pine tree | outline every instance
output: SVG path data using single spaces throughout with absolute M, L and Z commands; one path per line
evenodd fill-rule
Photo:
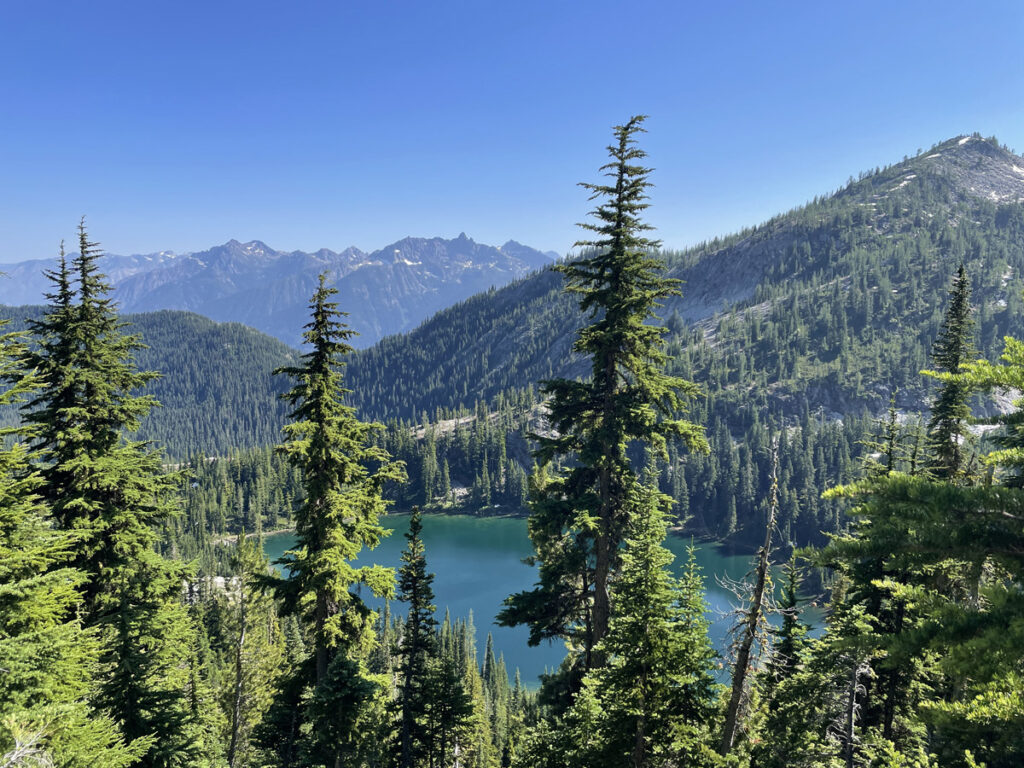
M 312 698 L 306 716 L 312 728 L 305 744 L 306 760 L 334 765 L 357 759 L 362 746 L 356 734 L 379 705 L 380 682 L 367 672 L 365 660 L 373 645 L 372 612 L 353 588 L 362 585 L 378 596 L 393 596 L 393 570 L 377 565 L 354 567 L 353 562 L 364 547 L 374 548 L 385 533 L 378 520 L 388 506 L 381 493 L 384 482 L 404 480 L 404 468 L 390 460 L 386 452 L 369 441 L 383 425 L 358 421 L 353 408 L 342 401 L 349 391 L 342 386 L 343 357 L 353 349 L 346 341 L 355 334 L 338 318 L 343 316 L 331 298 L 337 291 L 326 286 L 326 274 L 322 274 L 310 304 L 311 318 L 303 335 L 309 349 L 302 357 L 302 365 L 277 370 L 296 382 L 284 396 L 293 408 L 282 450 L 302 473 L 305 499 L 296 514 L 296 547 L 277 561 L 291 576 L 275 585 L 289 612 L 301 614 L 309 625 L 313 649 Z
M 22 409 L 23 418 L 32 428 L 33 446 L 39 453 L 43 497 L 50 503 L 54 517 L 63 528 L 83 532 L 82 544 L 72 562 L 90 577 L 85 590 L 87 612 L 99 611 L 100 594 L 116 567 L 151 547 L 154 538 L 152 528 L 170 515 L 167 498 L 175 482 L 161 473 L 161 457 L 143 443 L 124 441 L 123 434 L 137 430 L 141 419 L 156 404 L 152 397 L 134 394 L 158 374 L 138 371 L 132 358 L 143 346 L 137 336 L 126 335 L 108 293 L 110 288 L 97 266 L 98 245 L 89 241 L 83 223 L 79 227 L 79 251 L 70 270 L 62 253 L 56 270 L 47 274 L 54 286 L 45 318 L 29 323 L 36 343 L 22 358 L 27 370 L 35 370 L 41 386 L 37 394 Z
M 398 758 L 397 765 L 401 768 L 411 768 L 424 764 L 430 751 L 430 736 L 427 718 L 433 703 L 434 692 L 429 687 L 432 679 L 431 667 L 437 658 L 435 607 L 432 603 L 434 597 L 432 588 L 433 574 L 427 573 L 424 546 L 421 538 L 422 524 L 420 509 L 414 506 L 406 536 L 408 544 L 401 557 L 403 563 L 399 572 L 399 599 L 408 604 L 407 614 L 400 649 L 398 703 L 399 713 Z
M 0 765 L 53 764 L 75 768 L 119 768 L 131 764 L 149 748 L 149 740 L 139 739 L 127 749 L 117 723 L 92 705 L 98 689 L 101 650 L 95 631 L 83 629 L 77 612 L 82 602 L 81 588 L 86 574 L 67 565 L 78 544 L 78 534 L 52 527 L 38 493 L 42 478 L 32 469 L 33 457 L 19 428 L 0 430 L 0 590 Z M 6 336 L 0 354 L 0 373 L 14 385 L 0 396 L 0 403 L 7 404 L 23 396 L 34 385 L 14 359 L 26 352 L 15 336 Z
M 97 265 L 99 250 L 79 224 L 79 250 L 70 270 L 62 253 L 57 269 L 48 275 L 54 286 L 46 316 L 30 326 L 36 343 L 21 354 L 21 363 L 38 376 L 39 390 L 21 409 L 38 458 L 41 494 L 59 528 L 76 534 L 67 564 L 84 573 L 82 611 L 85 626 L 96 630 L 102 645 L 101 663 L 106 671 L 96 700 L 120 724 L 129 742 L 156 737 L 145 759 L 152 765 L 203 759 L 201 751 L 194 747 L 191 730 L 200 726 L 191 713 L 185 696 L 188 658 L 192 645 L 191 628 L 180 600 L 181 584 L 189 575 L 182 565 L 168 562 L 154 551 L 157 527 L 176 513 L 172 495 L 180 480 L 163 472 L 163 457 L 146 443 L 126 439 L 155 404 L 154 398 L 134 393 L 157 375 L 137 370 L 133 355 L 144 347 L 136 336 L 126 335 L 109 295 L 110 288 Z
M 612 180 L 607 184 L 582 184 L 600 203 L 592 213 L 598 222 L 581 224 L 596 237 L 578 242 L 585 254 L 556 268 L 565 276 L 566 291 L 580 296 L 580 308 L 592 321 L 579 331 L 573 350 L 591 359 L 592 371 L 588 381 L 552 380 L 542 383 L 542 391 L 548 398 L 548 419 L 555 436 L 538 436 L 541 463 L 573 455 L 577 463 L 570 471 L 534 488 L 530 529 L 541 577 L 537 588 L 511 596 L 499 619 L 506 624 L 529 623 L 533 644 L 546 637 L 575 637 L 584 648 L 584 665 L 589 668 L 600 660 L 592 658 L 592 649 L 607 632 L 610 618 L 609 583 L 618 566 L 620 545 L 630 522 L 626 502 L 637 479 L 626 452 L 629 443 L 640 440 L 665 458 L 667 439 L 681 439 L 694 450 L 708 449 L 701 428 L 676 416 L 683 410 L 683 398 L 699 392 L 695 384 L 665 373 L 664 328 L 650 323 L 661 300 L 678 293 L 678 281 L 662 276 L 663 264 L 652 252 L 660 243 L 643 235 L 650 227 L 639 216 L 646 207 L 649 169 L 639 164 L 647 155 L 635 145 L 644 118 L 639 116 L 614 129 L 616 143 L 609 147 L 611 161 L 600 169 Z
M 963 365 L 973 361 L 976 355 L 973 343 L 973 322 L 970 304 L 971 288 L 963 265 L 961 263 L 949 294 L 949 303 L 943 324 L 932 350 L 932 358 L 938 372 L 951 374 L 955 377 L 944 379 L 933 403 L 927 427 L 928 440 L 932 455 L 929 468 L 934 475 L 942 479 L 963 478 L 967 468 L 966 444 L 970 437 L 966 427 L 971 415 L 970 401 L 971 389 L 963 380 L 955 378 Z
M 629 500 L 633 521 L 623 556 L 621 572 L 613 587 L 613 615 L 609 631 L 599 646 L 608 659 L 606 665 L 585 675 L 582 690 L 564 719 L 572 745 L 566 764 L 589 768 L 630 766 L 634 768 L 675 765 L 710 766 L 720 763 L 711 745 L 717 706 L 713 667 L 716 654 L 710 645 L 701 578 L 692 547 L 682 581 L 672 579 L 667 569 L 673 557 L 665 548 L 667 498 L 650 487 L 636 486 Z
M 800 601 L 799 594 L 801 582 L 800 571 L 794 555 L 783 567 L 784 582 L 778 610 L 782 617 L 781 626 L 772 631 L 773 641 L 770 658 L 766 671 L 768 699 L 770 703 L 771 691 L 788 679 L 802 662 L 808 627 L 800 621 Z
M 458 756 L 471 751 L 471 743 L 475 728 L 475 712 L 473 699 L 467 691 L 455 655 L 449 651 L 443 649 L 437 664 L 432 665 L 427 687 L 433 697 L 427 722 L 430 748 L 427 766 L 444 766 L 453 765 Z

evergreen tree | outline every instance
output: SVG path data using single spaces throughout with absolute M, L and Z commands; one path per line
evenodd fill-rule
M 85 626 L 96 630 L 101 640 L 104 676 L 97 700 L 121 726 L 129 741 L 156 737 L 145 759 L 151 766 L 205 759 L 191 732 L 203 727 L 188 707 L 186 678 L 193 634 L 180 599 L 182 582 L 189 576 L 183 566 L 166 561 L 153 550 L 158 537 L 155 528 L 174 514 L 173 491 L 179 480 L 163 471 L 161 454 L 143 442 L 125 439 L 155 403 L 151 397 L 134 394 L 157 374 L 137 370 L 133 355 L 143 347 L 137 337 L 123 334 L 124 327 L 109 296 L 110 287 L 96 265 L 100 253 L 79 224 L 79 251 L 70 270 L 62 253 L 57 269 L 48 275 L 54 286 L 46 316 L 31 326 L 36 343 L 21 355 L 22 364 L 38 376 L 39 391 L 22 408 L 39 461 L 40 491 L 59 527 L 76 534 L 67 564 L 84 573 L 82 610 Z
M 399 713 L 398 758 L 397 765 L 401 768 L 414 768 L 425 763 L 431 747 L 427 719 L 435 693 L 429 687 L 432 680 L 431 667 L 437 656 L 435 608 L 432 602 L 434 598 L 432 587 L 433 575 L 427 572 L 423 542 L 421 538 L 422 522 L 419 508 L 414 507 L 406 536 L 408 544 L 401 557 L 403 563 L 399 572 L 399 599 L 406 603 L 408 607 L 400 649 L 398 703 Z
M 627 500 L 637 480 L 626 451 L 630 442 L 641 441 L 665 456 L 667 439 L 680 439 L 693 449 L 708 449 L 701 428 L 676 416 L 683 409 L 683 397 L 698 393 L 696 385 L 664 372 L 663 327 L 649 324 L 660 301 L 678 292 L 678 281 L 662 276 L 663 263 L 651 253 L 659 244 L 643 235 L 650 228 L 639 216 L 647 207 L 648 169 L 639 164 L 646 154 L 636 146 L 636 134 L 642 131 L 643 116 L 615 128 L 616 143 L 609 147 L 611 161 L 601 168 L 611 180 L 610 184 L 583 184 L 600 203 L 593 213 L 598 222 L 581 225 L 595 234 L 595 239 L 578 242 L 585 254 L 556 268 L 564 274 L 567 292 L 580 296 L 580 308 L 592 321 L 579 332 L 573 349 L 591 360 L 592 370 L 588 381 L 550 380 L 543 383 L 541 392 L 548 397 L 548 419 L 555 435 L 538 436 L 541 462 L 574 455 L 576 466 L 535 489 L 530 528 L 541 579 L 536 589 L 511 596 L 499 619 L 506 624 L 529 623 L 532 643 L 553 636 L 575 636 L 584 648 L 584 665 L 589 668 L 599 660 L 591 658 L 592 647 L 607 633 L 610 618 L 609 583 L 618 566 L 620 545 L 630 522 Z
M 768 700 L 773 689 L 790 677 L 802 662 L 808 627 L 800 621 L 800 598 L 799 594 L 801 582 L 800 572 L 794 555 L 783 567 L 784 582 L 777 610 L 782 615 L 781 626 L 772 631 L 773 641 L 770 658 L 766 671 Z
M 73 562 L 90 577 L 85 590 L 87 611 L 92 615 L 114 567 L 150 547 L 153 540 L 152 527 L 170 515 L 167 498 L 172 482 L 161 473 L 161 457 L 143 443 L 124 441 L 123 434 L 137 430 L 141 419 L 156 404 L 152 397 L 135 394 L 158 374 L 138 371 L 132 357 L 143 347 L 138 337 L 124 334 L 125 323 L 119 320 L 109 295 L 110 287 L 97 267 L 98 245 L 89 241 L 83 224 L 79 224 L 79 251 L 70 270 L 62 251 L 57 270 L 46 274 L 54 287 L 44 319 L 29 323 L 35 342 L 22 357 L 26 369 L 35 371 L 40 383 L 39 392 L 22 407 L 23 420 L 32 427 L 33 447 L 39 452 L 43 494 L 60 526 L 82 532 L 82 543 Z
M 932 473 L 943 479 L 961 479 L 967 470 L 965 448 L 970 438 L 966 427 L 971 415 L 970 400 L 971 392 L 969 385 L 961 379 L 948 378 L 943 380 L 931 408 L 931 415 L 927 425 L 927 435 L 932 456 L 929 466 Z M 972 362 L 976 355 L 973 344 L 973 322 L 970 304 L 971 289 L 964 266 L 961 262 L 949 294 L 949 303 L 943 324 L 932 350 L 932 359 L 939 372 L 957 375 L 965 363 Z
M 343 357 L 353 349 L 346 341 L 354 334 L 339 318 L 343 316 L 331 298 L 337 291 L 327 287 L 324 273 L 310 303 L 311 319 L 303 335 L 309 349 L 302 357 L 302 365 L 277 370 L 296 381 L 285 397 L 292 406 L 293 422 L 285 427 L 287 438 L 281 449 L 302 473 L 305 499 L 296 514 L 296 547 L 278 560 L 291 576 L 275 583 L 288 611 L 301 614 L 309 625 L 313 652 L 312 678 L 306 682 L 315 686 L 306 716 L 311 727 L 305 741 L 306 761 L 337 765 L 358 759 L 362 746 L 356 732 L 372 718 L 379 703 L 380 681 L 368 674 L 365 662 L 373 644 L 372 612 L 353 588 L 364 586 L 377 596 L 393 596 L 393 570 L 375 565 L 356 567 L 352 563 L 364 547 L 374 548 L 385 533 L 378 520 L 388 506 L 381 493 L 384 482 L 403 480 L 403 467 L 391 461 L 385 451 L 369 441 L 383 425 L 361 422 L 342 398 L 348 393 L 342 382 Z
M 710 645 L 701 578 L 692 547 L 682 581 L 673 580 L 667 569 L 673 557 L 662 545 L 666 532 L 666 497 L 651 488 L 636 486 L 629 500 L 633 521 L 623 556 L 621 572 L 613 587 L 613 615 L 609 629 L 600 646 L 607 658 L 606 665 L 585 675 L 581 692 L 564 719 L 572 744 L 566 763 L 586 767 L 710 766 L 720 764 L 712 745 L 717 706 L 717 692 L 713 672 L 716 655 Z
M 47 764 L 81 768 L 119 768 L 131 764 L 149 748 L 149 739 L 138 739 L 127 749 L 117 723 L 93 706 L 99 683 L 101 650 L 95 630 L 84 630 L 76 613 L 82 602 L 81 588 L 87 577 L 67 564 L 79 543 L 79 534 L 55 528 L 49 522 L 38 494 L 41 478 L 32 468 L 32 457 L 19 428 L 0 430 L 0 589 L 0 765 Z M 33 384 L 12 358 L 25 351 L 16 337 L 3 337 L 0 353 L 0 371 L 14 385 L 0 396 L 0 402 L 8 403 L 25 394 Z

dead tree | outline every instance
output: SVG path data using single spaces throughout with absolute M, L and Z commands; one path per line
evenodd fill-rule
M 766 601 L 770 596 L 766 595 L 769 577 L 771 543 L 778 509 L 778 439 L 773 442 L 772 470 L 769 511 L 764 543 L 758 553 L 754 576 L 755 580 L 748 608 L 743 614 L 732 680 L 732 687 L 719 749 L 720 754 L 726 755 L 732 750 L 739 727 L 751 663 L 751 655 L 758 633 L 758 628 L 766 613 Z

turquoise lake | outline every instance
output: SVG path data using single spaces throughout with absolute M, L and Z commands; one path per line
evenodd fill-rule
M 509 594 L 533 587 L 536 571 L 521 560 L 532 553 L 525 518 L 480 518 L 468 516 L 424 515 L 423 536 L 429 572 L 435 573 L 434 588 L 438 620 L 443 619 L 446 608 L 453 618 L 466 617 L 472 611 L 477 633 L 477 643 L 482 653 L 488 632 L 493 634 L 496 652 L 503 653 L 510 674 L 519 669 L 525 684 L 534 685 L 543 671 L 556 668 L 564 656 L 565 650 L 561 641 L 529 648 L 527 627 L 506 628 L 495 625 L 492 621 Z M 751 568 L 751 555 L 730 555 L 711 545 L 702 545 L 696 553 L 703 571 L 713 640 L 717 648 L 723 649 L 731 620 L 725 615 L 731 610 L 734 597 L 717 583 L 716 577 L 740 578 Z M 408 525 L 408 515 L 394 514 L 383 519 L 384 526 L 393 531 L 376 550 L 364 553 L 358 562 L 374 563 L 397 568 L 406 542 L 404 535 Z M 293 545 L 294 537 L 290 534 L 276 534 L 265 538 L 265 550 L 272 561 Z M 676 557 L 673 567 L 676 571 L 684 564 L 690 539 L 669 535 L 666 544 Z M 394 601 L 391 608 L 394 613 L 402 613 L 402 604 Z M 369 600 L 370 604 L 380 609 L 384 601 Z

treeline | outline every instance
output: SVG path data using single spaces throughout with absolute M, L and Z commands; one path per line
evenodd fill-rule
M 785 549 L 826 542 L 826 536 L 845 529 L 844 501 L 821 498 L 821 490 L 851 481 L 860 470 L 864 441 L 870 437 L 874 424 L 856 419 L 830 420 L 805 412 L 794 424 L 763 423 L 755 411 L 737 433 L 718 418 L 711 420 L 708 431 L 709 454 L 691 454 L 675 442 L 669 443 L 666 460 L 651 459 L 634 450 L 634 459 L 642 465 L 650 460 L 661 490 L 673 498 L 672 520 L 681 532 L 745 547 L 756 547 L 763 532 L 771 473 L 772 435 L 779 435 L 779 531 Z M 401 512 L 419 506 L 428 511 L 475 515 L 528 514 L 529 474 L 536 471 L 530 434 L 543 429 L 543 411 L 529 389 L 512 399 L 500 398 L 492 409 L 479 404 L 475 412 L 449 415 L 441 412 L 413 423 L 392 421 L 377 441 L 406 467 L 407 481 L 388 485 L 386 492 Z M 204 573 L 225 574 L 227 554 L 221 543 L 240 532 L 268 532 L 290 527 L 304 498 L 298 473 L 276 449 L 268 447 L 221 457 L 198 456 L 184 466 L 182 484 L 183 514 L 168 522 L 163 536 L 163 551 L 190 561 L 197 558 Z

